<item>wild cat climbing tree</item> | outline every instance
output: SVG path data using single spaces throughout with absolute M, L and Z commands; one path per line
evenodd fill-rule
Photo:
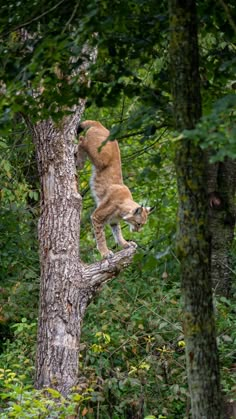
M 40 299 L 35 384 L 37 388 L 48 387 L 55 388 L 65 395 L 69 393 L 72 387 L 76 386 L 79 374 L 78 367 L 81 327 L 87 306 L 102 285 L 113 278 L 131 262 L 135 249 L 131 248 L 119 252 L 110 259 L 88 265 L 84 264 L 80 259 L 80 221 L 82 206 L 82 199 L 78 190 L 78 180 L 75 164 L 75 156 L 76 148 L 75 143 L 76 133 L 85 105 L 85 100 L 78 100 L 78 104 L 74 105 L 71 109 L 67 108 L 67 116 L 63 116 L 58 122 L 54 122 L 51 117 L 34 123 L 27 115 L 25 119 L 30 129 L 35 146 L 41 191 L 41 211 L 38 230 L 41 272 L 40 287 Z M 97 51 L 93 50 L 88 55 L 89 59 L 84 58 L 82 69 L 87 68 L 95 56 Z M 78 65 L 78 74 L 82 66 Z
M 82 199 L 78 190 L 78 178 L 75 165 L 75 149 L 76 131 L 85 107 L 85 92 L 88 87 L 87 72 L 90 65 L 96 59 L 95 34 L 89 39 L 84 39 L 82 35 L 83 28 L 79 24 L 82 11 L 76 1 L 69 6 L 63 2 L 50 4 L 41 11 L 41 3 L 35 3 L 33 9 L 31 3 L 24 4 L 24 10 L 19 8 L 21 2 L 13 3 L 15 11 L 13 22 L 4 34 L 5 47 L 9 53 L 5 63 L 4 81 L 1 87 L 5 93 L 5 101 L 11 111 L 19 114 L 26 123 L 31 133 L 35 148 L 40 184 L 40 214 L 38 230 L 41 275 L 40 282 L 40 296 L 35 385 L 39 389 L 45 386 L 55 388 L 65 395 L 76 385 L 78 378 L 78 364 L 81 327 L 86 308 L 93 297 L 102 285 L 113 278 L 131 262 L 135 249 L 130 248 L 117 253 L 110 259 L 87 265 L 80 260 L 80 221 L 82 206 Z M 70 24 L 74 18 L 78 26 Z
M 80 235 L 80 220 L 82 205 L 82 199 L 78 191 L 76 170 L 74 157 L 75 147 L 74 143 L 76 128 L 79 122 L 84 106 L 84 102 L 80 102 L 73 110 L 70 116 L 66 117 L 57 125 L 50 119 L 38 122 L 34 124 L 27 118 L 36 148 L 37 160 L 41 189 L 41 212 L 38 231 L 40 251 L 41 279 L 40 292 L 40 301 L 35 384 L 37 388 L 47 386 L 55 388 L 65 395 L 76 385 L 78 378 L 79 347 L 82 321 L 89 302 L 103 284 L 118 275 L 119 271 L 130 263 L 135 250 L 131 248 L 118 252 L 110 259 L 89 265 L 85 265 L 80 259 L 79 245 Z

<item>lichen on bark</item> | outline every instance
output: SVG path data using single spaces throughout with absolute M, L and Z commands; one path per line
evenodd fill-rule
M 219 379 L 219 367 L 212 296 L 212 285 L 210 271 L 210 247 L 208 221 L 208 207 L 206 181 L 206 167 L 202 150 L 186 137 L 177 143 L 175 161 L 179 198 L 177 252 L 181 265 L 181 281 L 183 300 L 183 319 L 186 348 L 187 371 L 193 418 L 217 419 L 221 418 L 221 397 Z M 169 0 L 170 28 L 170 60 L 174 115 L 176 128 L 180 131 L 193 128 L 201 116 L 201 101 L 198 62 L 197 22 L 196 5 L 194 0 Z

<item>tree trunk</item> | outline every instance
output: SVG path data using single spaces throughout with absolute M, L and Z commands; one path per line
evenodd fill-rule
M 66 117 L 58 126 L 50 120 L 39 122 L 34 125 L 27 121 L 31 129 L 36 148 L 36 153 L 41 186 L 41 213 L 38 231 L 40 251 L 41 275 L 41 283 L 39 317 L 35 388 L 49 387 L 57 389 L 64 395 L 68 394 L 78 381 L 78 367 L 81 327 L 86 308 L 92 298 L 102 284 L 116 276 L 120 270 L 131 262 L 135 249 L 131 247 L 117 253 L 110 259 L 88 265 L 83 264 L 79 257 L 79 247 L 80 217 L 82 205 L 82 200 L 77 187 L 77 179 L 74 155 L 74 144 L 75 134 L 84 106 L 82 101 L 71 117 Z
M 208 163 L 207 171 L 209 204 L 209 220 L 211 243 L 211 272 L 213 287 L 216 294 L 230 297 L 232 282 L 232 273 L 230 255 L 230 251 L 233 243 L 235 223 L 235 207 L 236 171 L 236 162 L 228 158 L 222 162 L 211 164 Z M 210 152 L 206 153 L 206 157 L 209 162 Z
M 176 165 L 179 199 L 177 250 L 181 265 L 181 275 L 183 302 L 184 331 L 186 344 L 186 353 L 188 381 L 191 400 L 192 415 L 193 419 L 217 419 L 221 417 L 221 400 L 219 378 L 219 367 L 216 343 L 215 327 L 212 297 L 212 287 L 210 273 L 210 252 L 208 228 L 206 181 L 205 165 L 202 150 L 186 138 L 178 143 L 176 153 Z M 181 131 L 185 129 L 192 129 L 201 116 L 201 107 L 200 86 L 198 68 L 198 54 L 196 8 L 194 0 L 169 0 L 170 10 L 170 54 L 174 111 L 177 129 Z

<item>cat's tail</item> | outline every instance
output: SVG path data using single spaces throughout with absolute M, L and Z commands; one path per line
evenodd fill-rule
M 92 127 L 100 128 L 104 128 L 102 124 L 100 122 L 92 120 L 86 120 L 82 122 L 81 122 L 77 128 L 77 135 L 81 133 L 84 129 Z

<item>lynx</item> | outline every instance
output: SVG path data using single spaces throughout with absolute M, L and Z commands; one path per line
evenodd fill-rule
M 97 206 L 91 217 L 95 235 L 98 250 L 103 258 L 111 257 L 113 253 L 107 246 L 104 230 L 104 224 L 110 224 L 114 238 L 117 244 L 124 248 L 137 245 L 133 242 L 128 242 L 123 238 L 119 221 L 123 220 L 130 225 L 130 231 L 138 232 L 147 221 L 148 215 L 153 208 L 141 206 L 134 201 L 131 193 L 127 186 L 124 185 L 122 176 L 120 152 L 117 141 L 106 141 L 110 133 L 100 122 L 90 120 L 86 120 L 80 124 L 79 130 L 87 129 L 85 136 L 80 136 L 79 140 L 77 158 L 77 165 L 80 170 L 83 166 L 87 155 L 92 163 L 93 171 L 90 183 L 91 190 Z

